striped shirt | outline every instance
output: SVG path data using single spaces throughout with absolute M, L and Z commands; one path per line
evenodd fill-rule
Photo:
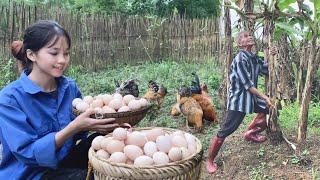
M 231 63 L 229 78 L 230 82 L 228 100 L 227 109 L 230 110 L 238 111 L 246 113 L 254 113 L 254 106 L 257 105 L 262 108 L 266 108 L 266 102 L 262 99 L 253 94 L 249 90 L 249 88 L 253 87 L 257 88 L 258 75 L 268 75 L 268 64 L 259 57 L 248 51 L 240 50 L 239 52 L 233 60 L 232 65 Z

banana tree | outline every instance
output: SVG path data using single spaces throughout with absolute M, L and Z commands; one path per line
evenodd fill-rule
M 288 24 L 284 23 L 283 24 L 284 29 L 290 32 L 292 25 L 300 29 L 294 33 L 288 33 L 292 37 L 297 36 L 301 39 L 299 44 L 307 44 L 306 48 L 301 52 L 300 57 L 300 65 L 298 71 L 297 95 L 297 99 L 300 104 L 300 107 L 298 121 L 298 136 L 297 141 L 301 143 L 305 142 L 307 134 L 308 114 L 309 106 L 311 98 L 311 94 L 312 82 L 314 78 L 317 69 L 320 62 L 320 48 L 319 44 L 320 30 L 319 32 L 320 24 L 320 0 L 312 0 L 311 3 L 313 7 L 310 8 L 303 0 L 297 0 L 298 10 L 293 10 L 292 8 L 288 8 L 288 6 L 296 1 L 290 0 L 283 0 L 276 4 L 279 12 L 281 12 L 281 16 L 288 18 Z M 305 78 L 302 78 L 304 73 L 304 68 L 302 67 L 306 67 L 306 74 Z M 297 22 L 294 24 L 290 24 L 290 22 Z
M 264 23 L 264 34 L 263 41 L 265 49 L 264 50 L 266 57 L 269 61 L 269 69 L 268 94 L 276 106 L 271 109 L 270 115 L 268 119 L 268 132 L 270 139 L 279 140 L 284 137 L 278 123 L 279 110 L 283 99 L 287 99 L 288 93 L 283 93 L 291 88 L 288 82 L 292 82 L 292 79 L 283 77 L 285 74 L 292 73 L 292 69 L 285 67 L 290 67 L 293 57 L 288 56 L 288 51 L 285 46 L 289 40 L 295 39 L 296 44 L 307 43 L 309 48 L 304 52 L 310 52 L 310 55 L 304 54 L 303 58 L 300 58 L 300 68 L 302 64 L 306 64 L 306 76 L 304 81 L 299 81 L 300 85 L 298 89 L 302 93 L 300 97 L 301 101 L 299 115 L 298 142 L 302 142 L 306 140 L 308 110 L 311 96 L 311 87 L 315 72 L 320 60 L 319 59 L 319 20 L 320 12 L 319 8 L 320 4 L 320 0 L 314 0 L 310 2 L 313 4 L 313 10 L 302 0 L 276 0 L 265 1 L 261 0 L 260 3 L 259 10 L 250 14 L 244 12 L 236 6 L 231 7 L 236 10 L 240 16 L 256 21 L 261 19 Z M 274 56 L 269 56 L 267 48 L 275 45 L 278 45 L 282 53 L 273 57 Z M 292 3 L 298 3 L 298 9 L 291 8 Z M 299 25 L 301 30 L 296 30 Z

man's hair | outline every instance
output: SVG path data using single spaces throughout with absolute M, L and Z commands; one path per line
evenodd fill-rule
M 239 44 L 240 38 L 242 34 L 247 33 L 249 32 L 247 31 L 243 30 L 241 31 L 237 34 L 236 39 L 237 44 Z

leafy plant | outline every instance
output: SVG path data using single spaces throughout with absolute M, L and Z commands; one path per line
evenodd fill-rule
M 16 77 L 15 70 L 14 72 L 13 68 L 14 70 L 13 61 L 14 60 L 10 59 L 7 61 L 1 61 L 4 62 L 0 64 L 0 89 L 1 89 L 15 79 Z

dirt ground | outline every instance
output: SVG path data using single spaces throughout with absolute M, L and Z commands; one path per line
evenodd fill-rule
M 285 142 L 278 144 L 273 144 L 268 140 L 261 144 L 249 142 L 244 140 L 242 134 L 238 131 L 226 139 L 226 140 L 218 156 L 217 161 L 219 168 L 218 172 L 212 175 L 208 174 L 205 169 L 205 159 L 208 154 L 204 153 L 202 167 L 202 171 L 200 175 L 200 180 L 219 179 L 237 179 L 235 180 L 255 179 L 300 180 L 320 180 L 320 137 L 313 136 L 308 138 L 307 142 L 301 149 L 299 157 L 295 156 L 293 151 Z M 295 137 L 289 136 L 288 139 L 294 141 Z

